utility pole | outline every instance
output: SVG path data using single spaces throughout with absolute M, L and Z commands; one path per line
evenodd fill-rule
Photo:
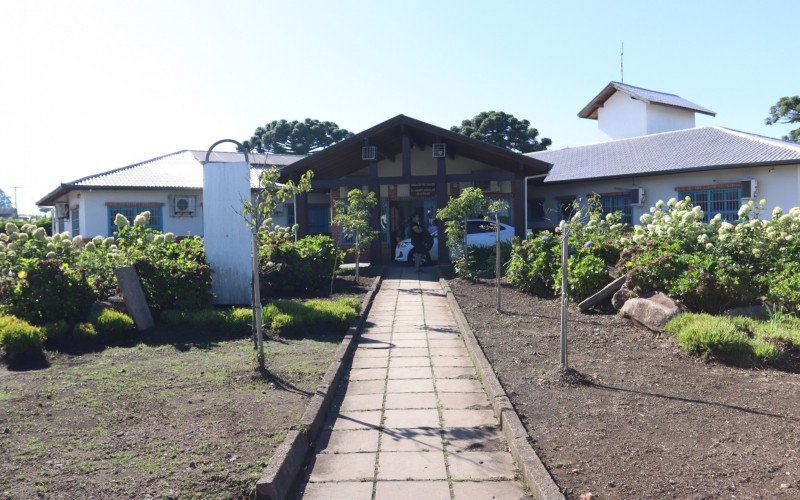
M 621 42 L 620 64 L 620 74 L 621 78 L 620 79 L 621 83 L 624 83 L 624 42 Z

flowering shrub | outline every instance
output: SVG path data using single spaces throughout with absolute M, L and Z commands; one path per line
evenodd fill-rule
M 71 238 L 65 233 L 48 237 L 44 228 L 26 224 L 7 223 L 0 237 L 0 304 L 12 313 L 37 325 L 42 325 L 63 320 L 71 324 L 84 320 L 91 303 L 96 300 L 103 300 L 116 293 L 116 279 L 113 272 L 115 267 L 133 265 L 137 267 L 148 299 L 155 308 L 176 307 L 203 307 L 210 304 L 210 270 L 206 263 L 202 242 L 197 238 L 186 238 L 178 242 L 172 233 L 162 234 L 146 227 L 150 214 L 144 211 L 132 224 L 122 215 L 118 215 L 115 221 L 118 231 L 117 237 L 97 237 L 85 241 L 81 237 Z
M 558 271 L 560 250 L 557 239 L 550 233 L 544 232 L 525 240 L 512 240 L 512 253 L 508 267 L 507 278 L 510 284 L 517 290 L 538 295 L 550 295 L 554 289 L 554 281 Z
M 305 295 L 316 295 L 328 293 L 335 262 L 341 262 L 344 254 L 336 248 L 332 238 L 322 235 L 307 236 L 294 242 L 294 228 L 277 227 L 275 231 L 262 234 L 260 240 L 260 271 L 262 296 Z

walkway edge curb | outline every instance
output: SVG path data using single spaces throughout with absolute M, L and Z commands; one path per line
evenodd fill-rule
M 353 321 L 337 350 L 332 361 L 310 400 L 300 420 L 299 429 L 290 431 L 282 444 L 275 450 L 256 485 L 256 498 L 270 500 L 283 500 L 288 496 L 305 462 L 306 456 L 322 430 L 325 417 L 332 402 L 335 391 L 345 370 L 346 361 L 350 356 L 363 329 L 370 309 L 385 274 L 385 269 L 382 269 L 380 274 L 374 278 L 371 288 L 365 295 L 362 303 L 359 318 Z
M 528 433 L 485 355 L 447 281 L 440 274 L 440 285 L 444 291 L 468 350 L 475 364 L 486 391 L 489 396 L 496 415 L 500 421 L 502 431 L 508 443 L 509 450 L 520 468 L 525 483 L 534 497 L 540 500 L 564 500 L 564 496 L 528 440 Z

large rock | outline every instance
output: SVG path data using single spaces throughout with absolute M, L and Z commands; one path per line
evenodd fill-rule
M 611 299 L 611 304 L 616 310 L 620 310 L 626 302 L 634 296 L 631 290 L 624 286 L 616 291 Z
M 769 310 L 766 305 L 761 304 L 757 305 L 746 306 L 729 309 L 724 313 L 726 316 L 733 317 L 741 316 L 746 317 L 763 320 L 769 319 Z
M 637 297 L 627 300 L 620 310 L 622 315 L 629 318 L 655 332 L 662 332 L 666 324 L 675 316 L 681 312 L 681 307 L 673 299 L 662 293 L 658 293 L 654 295 L 646 298 Z

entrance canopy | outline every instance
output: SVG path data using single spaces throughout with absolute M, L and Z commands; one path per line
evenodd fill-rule
M 389 160 L 393 162 L 412 146 L 417 149 L 424 150 L 435 143 L 442 143 L 446 145 L 447 158 L 452 160 L 458 157 L 468 158 L 513 173 L 517 177 L 521 177 L 546 174 L 551 167 L 549 163 L 468 137 L 463 135 L 401 114 L 361 132 L 347 139 L 296 162 L 283 170 L 284 179 L 295 179 L 308 170 L 314 171 L 315 180 L 330 180 L 342 178 L 364 168 L 369 163 L 362 159 L 362 146 L 376 146 L 377 161 Z M 397 179 L 381 179 L 382 183 L 388 181 L 396 183 Z M 405 170 L 402 177 L 410 177 L 410 172 Z

